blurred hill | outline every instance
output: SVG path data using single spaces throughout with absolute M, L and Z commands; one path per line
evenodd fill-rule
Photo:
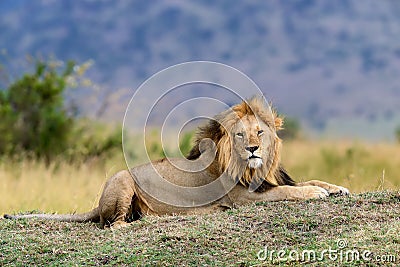
M 389 139 L 394 137 L 394 129 L 400 122 L 400 2 L 387 0 L 287 1 L 274 0 L 270 1 L 151 1 L 37 0 L 2 0 L 0 4 L 0 36 L 1 64 L 7 69 L 12 69 L 10 76 L 18 76 L 23 66 L 24 55 L 53 55 L 62 60 L 74 59 L 79 62 L 91 59 L 96 63 L 89 73 L 92 79 L 104 86 L 104 90 L 111 92 L 119 88 L 126 88 L 118 103 L 108 106 L 108 118 L 122 120 L 124 106 L 135 89 L 152 74 L 170 65 L 192 60 L 210 60 L 228 64 L 242 71 L 251 77 L 281 112 L 299 118 L 304 125 L 323 135 L 376 139 Z M 103 92 L 98 98 L 108 95 Z

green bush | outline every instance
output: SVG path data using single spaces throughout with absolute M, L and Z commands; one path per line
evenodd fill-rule
M 285 117 L 284 120 L 284 122 L 283 129 L 279 131 L 278 136 L 279 134 L 279 137 L 285 140 L 290 140 L 298 138 L 300 133 L 301 128 L 300 123 L 297 119 L 289 117 Z
M 121 154 L 122 132 L 122 126 L 116 126 L 114 127 L 86 119 L 80 119 L 75 121 L 74 131 L 70 135 L 68 148 L 64 156 L 68 157 L 68 160 L 72 162 L 77 161 L 84 161 L 89 159 L 102 157 L 112 153 L 114 150 L 118 150 Z
M 183 156 L 187 156 L 189 153 L 192 147 L 193 146 L 192 141 L 194 135 L 194 131 L 189 131 L 191 132 L 185 132 L 182 137 L 179 144 L 179 148 Z
M 63 67 L 53 61 L 48 62 L 37 59 L 33 73 L 25 74 L 20 78 L 11 83 L 6 89 L 0 90 L 0 155 L 15 156 L 21 155 L 43 159 L 48 162 L 57 156 L 63 155 L 85 157 L 97 156 L 109 150 L 121 142 L 120 131 L 114 131 L 108 136 L 102 139 L 97 138 L 93 132 L 88 132 L 87 128 L 77 124 L 77 119 L 66 109 L 65 98 L 65 92 L 70 86 L 69 81 L 76 81 L 78 76 L 83 75 L 83 68 L 70 61 Z M 91 123 L 86 121 L 87 125 Z
M 398 126 L 395 131 L 395 136 L 396 140 L 400 143 L 400 126 Z

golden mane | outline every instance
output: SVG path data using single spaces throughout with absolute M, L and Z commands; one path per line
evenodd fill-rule
M 216 144 L 217 149 L 216 157 L 214 162 L 219 169 L 220 173 L 227 172 L 232 179 L 236 179 L 246 187 L 254 183 L 262 185 L 261 190 L 274 186 L 288 184 L 285 178 L 286 173 L 282 173 L 283 170 L 280 166 L 280 161 L 281 141 L 275 132 L 282 127 L 283 121 L 271 107 L 266 102 L 263 97 L 255 97 L 242 102 L 219 114 L 203 126 L 199 127 L 198 131 L 195 138 L 194 145 L 187 158 L 191 160 L 197 159 L 200 155 L 199 145 L 201 140 L 209 138 Z M 263 159 L 263 164 L 260 168 L 252 169 L 237 160 L 232 152 L 232 144 L 230 136 L 233 126 L 241 120 L 245 115 L 254 115 L 260 120 L 270 127 L 273 136 L 267 136 L 274 139 L 274 147 L 268 149 L 268 157 Z

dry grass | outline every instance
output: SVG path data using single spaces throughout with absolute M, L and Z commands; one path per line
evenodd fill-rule
M 400 189 L 400 145 L 392 143 L 368 143 L 344 141 L 338 142 L 314 142 L 310 141 L 302 142 L 297 141 L 295 142 L 287 142 L 284 146 L 282 156 L 283 163 L 290 173 L 297 181 L 313 179 L 318 179 L 348 187 L 351 191 L 355 193 L 387 189 Z
M 125 168 L 125 163 L 122 154 L 112 159 L 98 162 L 85 163 L 79 166 L 53 163 L 49 168 L 42 162 L 29 161 L 15 162 L 0 162 L 0 175 L 1 179 L 0 192 L 2 199 L 0 203 L 0 213 L 10 213 L 35 210 L 63 213 L 87 211 L 96 205 L 106 178 L 121 169 Z M 298 181 L 309 179 L 319 179 L 349 187 L 352 192 L 373 191 L 379 189 L 400 189 L 400 145 L 382 143 L 378 144 L 372 144 L 341 142 L 336 143 L 328 142 L 310 142 L 289 142 L 284 144 L 283 161 L 290 174 Z
M 122 157 L 109 161 L 106 165 L 101 162 L 95 162 L 83 164 L 79 166 L 62 163 L 55 163 L 48 167 L 42 162 L 26 160 L 19 162 L 4 162 L 0 164 L 0 175 L 1 179 L 0 192 L 2 199 L 0 203 L 0 213 L 37 210 L 49 212 L 69 213 L 74 211 L 81 212 L 86 211 L 96 206 L 101 193 L 102 188 L 107 178 L 111 175 L 124 167 L 124 162 Z
M 273 264 L 283 266 L 301 266 L 303 261 L 278 261 L 275 255 L 273 260 L 259 260 L 256 255 L 261 249 L 291 251 L 314 250 L 319 255 L 328 248 L 336 249 L 338 240 L 346 241 L 345 250 L 372 251 L 372 261 L 359 260 L 350 262 L 329 259 L 326 255 L 323 260 L 305 261 L 310 266 L 398 266 L 400 258 L 399 231 L 400 191 L 369 192 L 348 197 L 331 197 L 325 200 L 302 201 L 296 202 L 259 203 L 214 214 L 198 216 L 178 216 L 146 217 L 119 231 L 101 230 L 94 224 L 59 223 L 50 221 L 30 220 L 0 220 L 0 266 L 50 265 L 55 266 L 97 265 L 116 266 L 269 266 Z M 0 212 L 13 212 L 37 210 L 62 213 L 87 211 L 96 205 L 103 185 L 108 176 L 125 167 L 123 157 L 119 156 L 109 160 L 87 163 L 77 166 L 53 163 L 49 168 L 44 163 L 29 161 L 0 163 L 1 193 Z M 289 142 L 284 145 L 283 161 L 288 170 L 297 180 L 317 178 L 347 186 L 354 192 L 400 187 L 399 177 L 400 169 L 400 147 L 393 144 L 370 144 L 343 142 L 337 143 Z M 378 262 L 374 256 L 390 256 L 386 262 Z

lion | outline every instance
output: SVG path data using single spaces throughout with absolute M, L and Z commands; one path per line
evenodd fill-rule
M 97 207 L 87 213 L 66 215 L 46 214 L 4 215 L 5 218 L 13 219 L 28 218 L 38 218 L 69 222 L 99 222 L 101 227 L 121 228 L 146 215 L 202 214 L 225 210 L 256 202 L 291 200 L 321 199 L 333 195 L 348 195 L 349 189 L 317 180 L 297 183 L 292 179 L 282 165 L 280 155 L 282 142 L 276 133 L 283 127 L 283 119 L 266 102 L 262 96 L 256 96 L 238 104 L 219 114 L 197 129 L 193 147 L 186 158 L 166 158 L 118 172 L 106 182 Z

